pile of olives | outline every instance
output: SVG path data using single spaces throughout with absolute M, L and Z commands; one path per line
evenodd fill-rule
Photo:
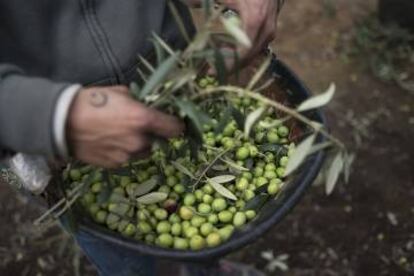
M 198 159 L 191 158 L 189 151 L 172 161 L 161 149 L 155 150 L 150 158 L 129 163 L 124 166 L 130 169 L 130 175 L 110 173 L 110 193 L 105 201 L 100 200 L 104 189 L 107 184 L 104 176 L 106 171 L 88 166 L 74 167 L 65 171 L 64 177 L 74 185 L 89 178 L 90 189 L 81 196 L 80 204 L 95 222 L 123 235 L 153 245 L 180 250 L 199 250 L 210 247 L 216 247 L 230 238 L 233 233 L 254 219 L 259 211 L 248 206 L 257 196 L 265 194 L 272 198 L 276 196 L 283 185 L 285 167 L 294 146 L 289 140 L 290 129 L 279 121 L 274 112 L 268 111 L 254 127 L 251 136 L 246 138 L 235 120 L 231 120 L 220 133 L 214 131 L 219 119 L 220 114 L 209 124 L 204 126 L 203 146 L 200 150 Z M 143 203 L 136 200 L 137 191 L 148 185 L 148 181 L 155 179 L 156 183 L 147 193 L 166 194 L 162 200 Z M 218 190 L 208 180 L 210 175 L 233 175 L 234 179 L 221 185 L 234 195 L 232 199 Z M 234 105 L 241 113 L 248 114 L 259 105 L 248 98 L 233 99 Z M 181 139 L 174 139 L 168 143 L 172 149 L 178 151 L 185 142 Z M 208 173 L 197 181 L 199 174 L 209 166 Z M 226 151 L 221 158 L 217 158 L 218 153 Z M 190 172 L 195 178 L 189 177 Z M 216 162 L 210 163 L 216 158 Z

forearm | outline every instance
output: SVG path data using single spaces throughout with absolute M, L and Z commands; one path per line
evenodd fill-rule
M 65 83 L 56 83 L 46 79 L 25 76 L 20 69 L 12 65 L 0 64 L 0 152 L 22 152 L 32 154 L 37 154 L 49 157 L 58 157 L 60 154 L 56 142 L 54 127 L 54 121 L 57 104 L 62 93 L 70 85 Z

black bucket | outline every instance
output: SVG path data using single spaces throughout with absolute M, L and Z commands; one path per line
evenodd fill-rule
M 308 157 L 299 171 L 293 178 L 291 182 L 284 186 L 278 197 L 269 201 L 264 205 L 256 219 L 247 225 L 242 229 L 235 232 L 229 240 L 217 247 L 205 249 L 198 251 L 187 251 L 161 248 L 157 246 L 148 245 L 130 238 L 125 237 L 91 221 L 83 216 L 78 216 L 78 231 L 82 232 L 90 237 L 100 242 L 105 241 L 115 249 L 119 249 L 124 252 L 128 252 L 129 257 L 147 255 L 159 258 L 182 262 L 209 263 L 243 247 L 253 242 L 278 223 L 286 216 L 299 201 L 318 174 L 321 168 L 325 153 L 322 150 Z M 281 61 L 274 59 L 270 67 L 271 72 L 279 78 L 287 89 L 288 93 L 288 99 L 292 104 L 297 105 L 309 97 L 310 93 L 308 89 L 290 69 Z M 306 114 L 307 117 L 324 125 L 325 125 L 325 120 L 321 111 L 317 110 Z M 319 143 L 323 142 L 325 138 L 320 135 L 315 142 Z

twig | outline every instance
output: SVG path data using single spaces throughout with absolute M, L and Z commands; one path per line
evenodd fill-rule
M 225 154 L 229 151 L 231 150 L 231 148 L 226 150 L 225 150 L 217 155 L 214 159 L 203 171 L 200 175 L 199 177 L 193 185 L 193 191 L 195 188 L 199 183 L 211 167 Z

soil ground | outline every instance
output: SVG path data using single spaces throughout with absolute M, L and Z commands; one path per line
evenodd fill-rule
M 274 46 L 280 58 L 290 65 L 315 93 L 323 91 L 332 81 L 337 84 L 338 92 L 333 102 L 326 111 L 332 132 L 343 140 L 357 155 L 352 175 L 348 184 L 340 183 L 333 194 L 327 198 L 323 186 L 315 185 L 286 219 L 255 243 L 244 250 L 234 254 L 231 258 L 253 265 L 271 275 L 362 275 L 366 276 L 387 275 L 414 275 L 414 95 L 391 84 L 384 83 L 374 78 L 364 65 L 364 57 L 344 59 L 344 50 L 350 42 L 355 23 L 365 17 L 375 9 L 376 0 L 315 0 L 311 1 L 288 1 L 280 19 L 278 38 Z M 0 275 L 95 275 L 93 268 L 65 235 L 56 227 L 40 233 L 32 230 L 32 222 L 42 211 L 4 184 L 0 184 L 0 212 L 2 219 L 0 230 Z M 289 258 L 283 262 L 290 268 L 286 271 L 267 269 L 268 262 L 259 255 L 270 250 L 277 256 L 288 253 Z

